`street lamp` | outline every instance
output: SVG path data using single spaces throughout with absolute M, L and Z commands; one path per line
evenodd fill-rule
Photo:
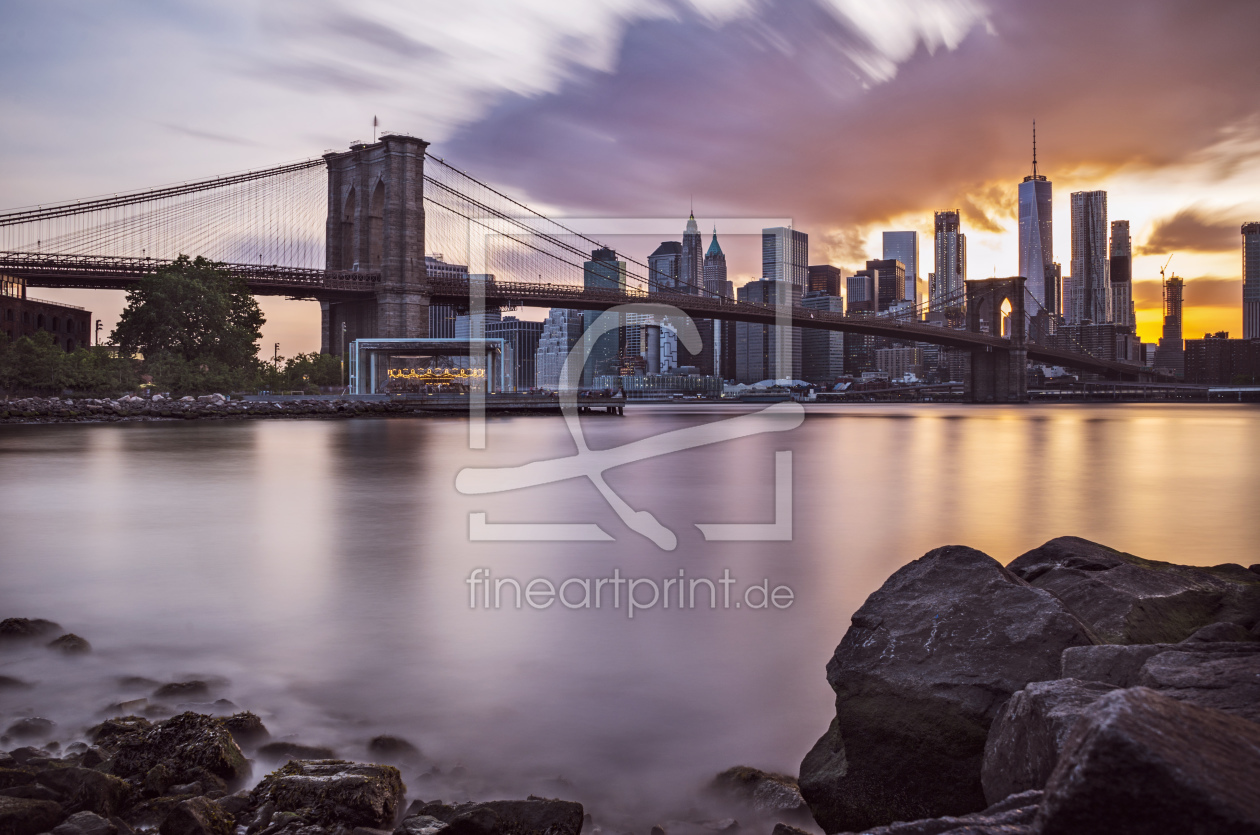
M 346 322 L 342 321 L 340 331 L 340 349 L 339 353 L 341 381 L 340 384 L 343 390 L 342 394 L 345 394 L 345 352 Z

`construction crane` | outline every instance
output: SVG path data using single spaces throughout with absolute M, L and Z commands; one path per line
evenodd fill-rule
M 1165 277 L 1165 271 L 1173 256 L 1176 253 L 1170 255 L 1165 264 L 1160 270 L 1161 278 L 1161 282 L 1163 282 Z

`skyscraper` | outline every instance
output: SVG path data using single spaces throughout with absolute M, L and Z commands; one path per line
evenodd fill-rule
M 1026 277 L 1026 310 L 1031 317 L 1044 310 L 1053 317 L 1059 312 L 1053 305 L 1056 299 L 1054 289 L 1046 286 L 1053 258 L 1052 215 L 1052 182 L 1037 172 L 1036 138 L 1034 121 L 1032 173 L 1024 178 L 1018 189 L 1019 233 L 1019 275 Z
M 1071 193 L 1072 217 L 1071 238 L 1072 242 L 1071 283 L 1071 295 L 1068 324 L 1103 324 L 1111 321 L 1110 312 L 1111 298 L 1108 257 L 1107 193 L 1103 190 Z
M 676 241 L 665 241 L 648 257 L 649 277 L 649 294 L 663 291 L 676 292 L 686 292 L 679 287 L 683 256 L 683 245 Z
M 681 246 L 681 258 L 679 268 L 679 288 L 681 292 L 696 295 L 701 294 L 703 287 L 703 244 L 693 212 L 690 216 L 686 225 Z
M 506 316 L 497 321 L 488 321 L 485 326 L 485 334 L 488 339 L 504 339 L 511 349 L 512 364 L 508 376 L 509 391 L 525 391 L 535 386 L 537 375 L 536 360 L 544 323 L 533 321 L 522 321 L 513 316 Z
M 808 268 L 806 293 L 822 293 L 830 296 L 839 297 L 843 296 L 843 284 L 845 276 L 845 270 L 829 265 L 813 265 Z
M 558 390 L 561 369 L 570 351 L 581 337 L 583 325 L 582 311 L 559 308 L 552 308 L 543 326 L 535 356 L 535 386 L 549 390 Z
M 942 312 L 961 309 L 964 305 L 964 292 L 966 276 L 966 237 L 960 227 L 960 213 L 955 210 L 934 213 L 934 232 L 935 268 L 929 289 L 929 311 Z
M 1182 330 L 1183 279 L 1173 275 L 1166 279 L 1163 285 L 1164 319 L 1162 335 L 1159 341 L 1156 356 L 1156 367 L 1172 371 L 1177 378 L 1184 377 L 1184 346 Z
M 706 295 L 713 297 L 722 297 L 733 298 L 734 294 L 732 285 L 727 279 L 727 268 L 726 257 L 718 242 L 716 234 L 716 227 L 714 230 L 712 240 L 704 256 L 703 267 L 703 284 Z
M 1109 264 L 1109 274 L 1111 289 L 1111 322 L 1131 328 L 1135 327 L 1135 317 L 1132 298 L 1132 250 L 1129 225 L 1128 220 L 1118 220 L 1111 223 L 1111 234 Z
M 582 375 L 582 386 L 589 387 L 597 376 L 614 375 L 618 373 L 621 350 L 622 329 L 618 327 L 597 338 L 591 332 L 591 328 L 600 315 L 601 311 L 585 311 L 583 315 L 584 325 L 583 331 L 584 349 L 589 351 Z M 627 265 L 625 261 L 618 260 L 614 250 L 605 247 L 593 251 L 591 260 L 584 262 L 584 289 L 612 289 L 624 292 L 626 288 Z
M 1251 222 L 1242 225 L 1241 232 L 1243 239 L 1243 339 L 1260 339 L 1260 222 Z
M 766 379 L 799 378 L 801 374 L 801 328 L 779 327 L 773 325 L 736 322 L 736 378 L 738 382 L 752 384 Z M 785 304 L 794 306 L 800 304 L 801 294 L 795 286 L 781 281 L 755 280 L 747 283 L 738 290 L 738 301 L 774 305 Z
M 904 284 L 904 291 L 900 298 L 918 304 L 917 291 L 919 248 L 918 231 L 883 231 L 882 236 L 883 250 L 882 259 L 900 261 L 904 266 L 905 277 Z
M 763 228 L 762 237 L 762 278 L 766 280 L 787 282 L 797 289 L 798 297 L 805 293 L 808 277 L 808 235 L 788 227 Z

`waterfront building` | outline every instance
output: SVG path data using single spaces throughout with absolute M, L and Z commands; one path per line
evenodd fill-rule
M 1243 298 L 1243 339 L 1260 339 L 1260 222 L 1251 222 L 1242 225 L 1241 232 L 1243 237 L 1242 254 Z
M 1243 385 L 1254 385 L 1260 382 L 1260 338 L 1248 339 L 1229 339 L 1228 331 L 1205 335 L 1203 339 L 1185 339 L 1184 360 L 1185 382 L 1220 386 Z
M 799 328 L 740 322 L 736 322 L 736 382 L 749 384 L 768 379 L 790 378 L 799 379 L 801 374 L 801 332 Z M 800 293 L 797 287 L 787 282 L 762 279 L 751 281 L 738 289 L 738 301 L 774 305 L 783 304 L 795 306 L 800 303 Z
M 715 227 L 711 242 L 704 256 L 703 265 L 703 285 L 706 294 L 711 297 L 734 298 L 734 291 L 732 283 L 727 278 L 727 266 L 726 257 L 718 242 Z
M 1044 310 L 1053 319 L 1060 314 L 1054 289 L 1048 285 L 1053 257 L 1052 214 L 1052 182 L 1038 172 L 1037 165 L 1035 123 L 1034 122 L 1032 173 L 1024 178 L 1018 188 L 1019 244 L 1019 275 L 1026 277 L 1026 310 L 1031 317 Z
M 899 298 L 917 305 L 919 243 L 917 231 L 883 231 L 882 236 L 882 259 L 886 261 L 900 261 L 904 268 L 904 288 Z
M 1118 220 L 1111 223 L 1111 234 L 1109 264 L 1109 277 L 1111 289 L 1111 321 L 1132 329 L 1136 327 L 1135 314 L 1132 297 L 1132 251 L 1129 220 Z
M 538 346 L 535 352 L 535 386 L 542 389 L 558 390 L 561 369 L 570 351 L 581 338 L 583 326 L 582 311 L 562 308 L 552 308 L 540 332 Z
M 1107 192 L 1099 190 L 1071 193 L 1072 222 L 1071 229 L 1072 252 L 1071 295 L 1067 324 L 1101 324 L 1110 322 L 1111 292 L 1109 278 L 1107 204 Z
M 509 391 L 525 391 L 534 387 L 537 374 L 536 369 L 537 354 L 544 326 L 543 322 L 519 320 L 516 316 L 506 316 L 496 321 L 487 321 L 485 328 L 485 339 L 502 339 L 505 345 L 510 346 L 511 365 L 506 374 L 506 381 Z
M 25 280 L 0 274 L 0 338 L 12 342 L 25 337 L 32 337 L 41 330 L 52 334 L 53 344 L 68 351 L 91 346 L 93 339 L 91 312 L 80 307 L 38 299 L 28 296 Z
M 933 312 L 944 312 L 963 309 L 965 301 L 966 259 L 966 235 L 961 232 L 960 213 L 956 210 L 934 212 L 934 231 L 935 271 L 930 275 L 929 298 L 929 310 Z
M 801 330 L 802 379 L 812 383 L 830 388 L 844 372 L 844 351 L 846 335 L 839 331 L 806 328 Z M 843 299 L 838 295 L 819 292 L 810 292 L 805 295 L 800 304 L 807 309 L 839 313 L 844 311 Z
M 806 293 L 808 278 L 808 236 L 790 227 L 773 227 L 762 229 L 762 280 L 787 282 L 797 289 L 798 295 Z
M 913 345 L 899 345 L 891 347 L 875 349 L 875 370 L 886 373 L 890 380 L 896 381 L 904 379 L 912 375 L 921 379 L 926 373 L 924 352 L 920 347 Z

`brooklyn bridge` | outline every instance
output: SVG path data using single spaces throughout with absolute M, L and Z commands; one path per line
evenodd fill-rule
M 182 254 L 205 256 L 244 280 L 252 293 L 320 302 L 322 351 L 337 350 L 336 339 L 428 337 L 430 303 L 528 306 L 601 310 L 647 301 L 667 303 L 693 317 L 848 332 L 959 348 L 970 356 L 965 389 L 971 401 L 1025 400 L 1025 360 L 1062 366 L 1116 380 L 1145 380 L 1150 369 L 1030 340 L 1022 277 L 966 281 L 965 297 L 954 301 L 966 310 L 966 329 L 945 328 L 912 318 L 857 315 L 738 301 L 690 287 L 663 292 L 651 287 L 647 265 L 628 257 L 625 290 L 585 288 L 583 261 L 601 244 L 429 153 L 428 144 L 412 136 L 388 135 L 317 158 L 209 179 L 0 213 L 0 274 L 18 278 L 28 287 L 126 289 Z M 471 274 L 494 277 L 472 283 L 463 275 L 429 274 L 425 254 L 455 252 Z

